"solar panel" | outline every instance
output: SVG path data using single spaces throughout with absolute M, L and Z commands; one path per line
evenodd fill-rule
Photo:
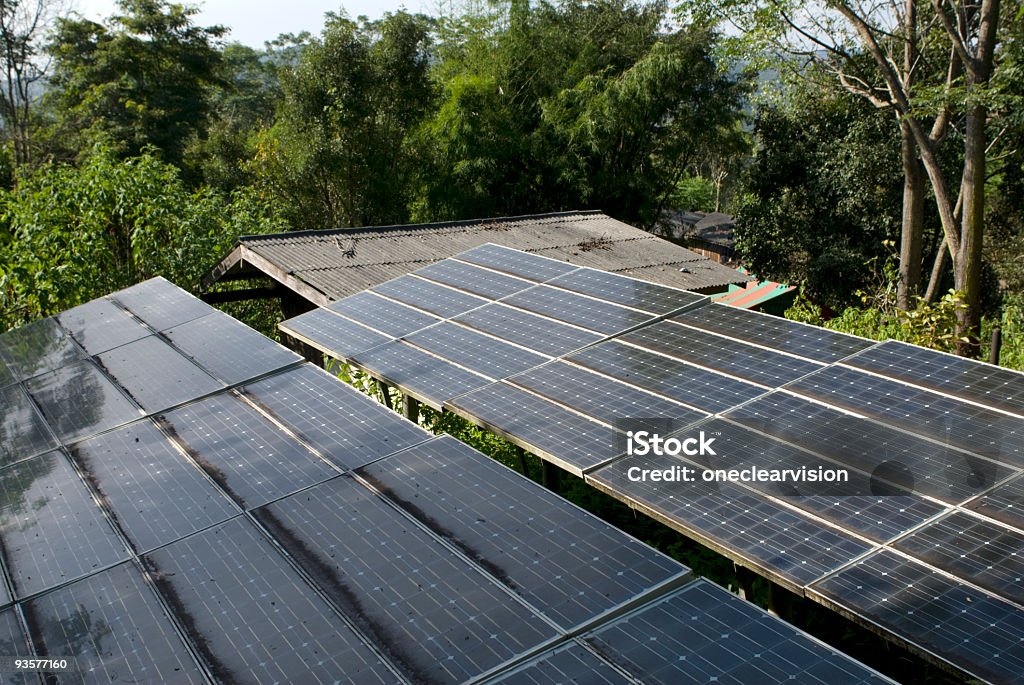
M 140 410 L 90 361 L 80 361 L 26 381 L 26 388 L 39 407 L 44 418 L 62 441 L 67 444 L 84 437 L 128 422 L 140 416 Z
M 344 476 L 258 509 L 254 514 L 304 567 L 314 572 L 317 582 L 346 614 L 398 664 L 412 682 L 460 683 L 556 636 L 556 629 L 515 599 L 495 581 L 452 554 L 433 537 L 363 487 Z
M 354 356 L 352 361 L 375 376 L 416 396 L 437 409 L 445 400 L 489 383 L 488 379 L 421 351 L 402 341 L 395 341 Z
M 854 532 L 878 542 L 888 542 L 948 510 L 944 506 L 915 495 L 899 495 L 889 494 L 878 496 L 871 495 L 787 497 L 786 502 L 834 523 L 844 530 Z
M 488 300 L 467 294 L 414 276 L 406 275 L 373 287 L 371 291 L 408 305 L 444 318 L 449 318 L 485 304 Z
M 895 467 L 909 475 L 913 491 L 951 503 L 959 503 L 988 489 L 1014 473 L 1013 469 L 953 448 L 923 439 L 911 434 L 785 393 L 776 392 L 728 412 L 726 416 L 736 422 L 871 473 L 884 472 L 887 467 Z
M 34 321 L 21 327 L 0 335 L 0 359 L 5 360 L 11 381 L 25 379 L 72 364 L 84 356 L 81 350 L 62 329 L 52 317 Z
M 302 440 L 316 449 L 340 468 L 348 469 L 357 467 L 391 453 L 430 438 L 431 434 L 385 408 L 365 395 L 311 365 L 303 365 L 245 387 L 242 392 L 263 410 L 290 429 Z
M 125 563 L 22 604 L 40 656 L 73 657 L 76 672 L 65 674 L 73 681 L 91 683 L 137 683 L 148 682 L 203 683 L 205 678 L 154 595 L 134 565 Z
M 1020 603 L 1024 598 L 1024 534 L 960 511 L 955 511 L 948 516 L 929 524 L 897 542 L 895 548 L 925 562 L 984 588 L 997 595 Z
M 1024 476 L 1018 476 L 993 489 L 984 495 L 973 500 L 964 505 L 968 509 L 973 510 L 1000 521 L 1024 530 Z
M 589 268 L 582 268 L 553 279 L 548 284 L 575 292 L 626 306 L 655 315 L 663 315 L 702 301 L 706 297 L 700 295 L 612 273 Z
M 327 351 L 330 355 L 344 360 L 353 354 L 370 349 L 391 340 L 389 336 L 384 335 L 335 314 L 325 309 L 318 308 L 284 322 L 279 326 L 284 332 L 319 349 Z
M 598 630 L 585 638 L 594 648 L 628 671 L 641 674 L 644 683 L 761 683 L 791 681 L 825 685 L 837 683 L 886 683 L 890 681 L 824 644 L 816 642 L 800 631 L 707 581 L 699 580 Z
M 158 332 L 214 312 L 214 308 L 163 278 L 156 277 L 112 294 L 110 297 Z
M 488 682 L 505 685 L 560 685 L 564 684 L 595 685 L 627 685 L 634 682 L 578 642 L 573 641 L 543 654 L 512 671 Z
M 397 338 L 438 322 L 438 318 L 414 308 L 393 301 L 369 291 L 364 291 L 333 303 L 327 308 L 392 338 Z
M 673 321 L 692 327 L 792 354 L 819 362 L 832 363 L 873 345 L 874 341 L 792 321 L 779 317 L 721 304 L 712 303 L 707 306 L 694 309 L 673 317 Z
M 689 573 L 688 569 L 458 441 L 445 436 L 401 452 L 358 471 L 382 493 L 470 557 L 539 610 L 567 630 L 662 584 L 682 580 Z
M 300 356 L 223 313 L 217 312 L 167 330 L 165 334 L 175 347 L 182 351 L 211 374 L 230 385 L 279 369 L 301 360 Z
M 61 313 L 57 318 L 59 322 L 90 355 L 96 355 L 150 335 L 152 331 L 126 311 L 107 298 L 100 298 Z
M 0 651 L 9 656 L 31 654 L 25 635 L 20 625 L 15 609 L 9 608 L 0 613 Z M 26 673 L 3 673 L 4 683 L 14 683 L 19 685 L 29 682 L 35 682 L 34 678 L 30 681 L 31 676 Z
M 848 365 L 898 379 L 933 390 L 945 393 L 1024 416 L 1024 375 L 1019 372 L 893 340 L 889 340 L 864 351 L 843 362 Z
M 663 321 L 623 335 L 621 340 L 745 380 L 774 388 L 785 384 L 821 368 L 820 364 L 682 326 L 670 321 Z
M 186 450 L 201 467 L 243 507 L 252 508 L 323 481 L 335 475 L 337 471 L 267 421 L 253 409 L 230 393 L 210 397 L 161 416 L 160 423 Z
M 627 474 L 633 465 L 645 469 L 669 469 L 681 463 L 671 456 L 629 456 L 586 476 L 587 482 L 729 557 L 758 569 L 763 575 L 792 587 L 802 587 L 831 572 L 871 549 L 871 545 L 767 499 L 751 490 L 725 485 L 719 486 L 719 494 L 695 494 L 650 481 L 631 481 Z
M 61 452 L 54 451 L 8 467 L 0 472 L 0 535 L 3 539 L 5 558 L 17 595 L 22 598 L 96 571 L 127 558 L 127 552 L 90 495 L 86 487 Z
M 224 682 L 317 682 L 394 683 L 397 678 L 381 660 L 276 551 L 243 516 L 145 555 L 147 566 L 157 580 L 157 586 L 173 608 L 217 679 Z
M 459 323 L 550 356 L 558 356 L 601 340 L 601 335 L 511 307 L 497 303 L 473 310 L 452 319 Z
M 1017 607 L 888 550 L 881 550 L 815 584 L 810 591 L 822 598 L 827 605 L 838 607 L 873 624 L 918 648 L 939 655 L 957 668 L 984 680 L 1005 683 L 1017 682 L 1024 669 L 1024 611 Z
M 556 361 L 513 376 L 508 382 L 565 405 L 577 411 L 616 427 L 624 420 L 640 418 L 657 418 L 670 419 L 679 423 L 690 423 L 701 419 L 706 416 L 669 400 L 560 361 Z
M 0 388 L 3 388 L 18 381 L 13 370 L 9 369 L 3 357 L 0 355 Z
M 614 340 L 608 340 L 568 356 L 565 360 L 709 412 L 719 412 L 748 400 L 764 392 L 763 388 L 731 377 Z
M 549 358 L 448 322 L 445 322 L 403 338 L 406 342 L 469 369 L 494 379 L 500 379 L 547 362 Z
M 68 450 L 137 552 L 143 552 L 176 540 L 225 520 L 239 512 L 202 473 L 197 467 L 190 463 L 150 421 L 146 419 L 78 443 Z
M 157 336 L 151 336 L 124 345 L 97 356 L 96 361 L 148 413 L 160 410 L 218 390 L 225 387 Z
M 415 275 L 492 300 L 500 299 L 531 286 L 531 282 L 508 276 L 452 259 L 446 259 L 416 270 Z
M 607 302 L 593 299 L 548 286 L 538 285 L 504 299 L 505 304 L 606 335 L 612 335 L 650 320 L 651 315 Z
M 50 432 L 28 396 L 19 384 L 0 389 L 0 443 L 0 467 L 35 455 L 57 446 L 57 442 Z
M 484 244 L 456 255 L 459 260 L 483 266 L 522 278 L 537 282 L 542 282 L 573 271 L 579 268 L 574 265 L 548 258 L 493 244 Z
M 992 410 L 968 404 L 898 382 L 881 378 L 852 369 L 836 366 L 824 369 L 789 386 L 788 390 L 877 419 L 883 422 L 1007 464 L 1024 467 L 1024 421 Z
M 609 427 L 586 418 L 561 407 L 554 403 L 500 381 L 446 402 L 445 407 L 476 423 L 510 438 L 566 470 L 578 475 L 621 454 L 623 450 L 620 445 L 622 434 Z

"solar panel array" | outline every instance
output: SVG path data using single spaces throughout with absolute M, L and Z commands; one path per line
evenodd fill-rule
M 987 650 L 980 639 L 973 651 L 913 629 L 872 590 L 838 598 L 827 590 L 882 559 L 897 558 L 947 593 L 941 601 L 910 591 L 925 613 L 969 589 L 958 609 L 965 621 L 982 624 L 993 611 L 1011 622 L 1024 620 L 1024 594 L 1016 561 L 1024 552 L 1024 374 L 893 341 L 881 343 L 709 302 L 693 295 L 488 244 L 426 268 L 422 276 L 492 301 L 456 313 L 452 307 L 421 332 L 373 329 L 394 339 L 368 351 L 313 342 L 319 349 L 362 366 L 366 370 L 505 437 L 606 492 L 795 591 L 832 606 L 960 672 L 992 681 L 1013 681 L 1024 658 L 1024 638 Z M 734 464 L 762 467 L 844 467 L 852 477 L 848 488 L 834 490 L 740 484 L 686 491 L 627 477 L 628 468 L 709 467 L 698 458 L 626 456 L 622 418 L 669 418 L 680 436 L 713 431 Z M 557 651 L 558 669 L 584 663 L 570 651 Z M 472 267 L 491 271 L 495 286 L 485 290 Z M 364 322 L 352 316 L 326 328 L 341 331 Z M 493 345 L 475 345 L 466 327 L 494 340 Z M 283 323 L 285 332 L 299 331 L 305 318 Z M 345 299 L 331 307 L 353 312 Z M 321 322 L 315 312 L 303 316 Z
M 663 615 L 667 606 L 682 606 L 692 627 L 727 617 L 738 652 L 685 642 L 685 654 L 708 673 L 738 673 L 753 644 L 793 651 L 792 673 L 845 673 L 849 683 L 888 682 L 868 669 L 704 582 L 692 583 L 690 570 L 450 437 L 436 437 L 159 278 L 0 337 L 4 400 L 0 430 L 0 653 L 19 656 L 74 657 L 75 673 L 52 676 L 77 682 L 271 682 L 440 683 L 499 681 L 564 682 L 562 669 L 574 667 L 590 683 L 602 673 L 616 683 L 687 672 L 676 659 L 678 633 Z M 640 654 L 626 636 L 644 621 L 644 645 L 664 663 Z

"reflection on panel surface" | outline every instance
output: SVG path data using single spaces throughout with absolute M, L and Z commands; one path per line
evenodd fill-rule
M 35 377 L 26 383 L 27 388 L 51 427 L 65 444 L 95 433 L 126 423 L 140 416 L 142 412 L 90 361 L 80 361 L 63 367 L 56 371 Z

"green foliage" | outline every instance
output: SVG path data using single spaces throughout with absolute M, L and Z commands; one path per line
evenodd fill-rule
M 703 177 L 686 174 L 677 183 L 672 195 L 672 205 L 676 208 L 687 211 L 699 211 L 710 212 L 715 210 L 715 187 L 712 181 Z
M 428 78 L 430 34 L 430 21 L 422 16 L 399 12 L 378 21 L 357 23 L 342 16 L 330 15 L 322 35 L 307 44 L 296 67 L 283 73 L 284 98 L 276 125 L 261 133 L 250 169 L 263 190 L 281 201 L 292 224 L 305 229 L 402 223 L 407 217 L 408 179 L 413 161 L 406 142 L 409 132 L 419 124 L 432 102 L 432 89 Z
M 755 127 L 756 155 L 743 180 L 744 194 L 735 212 L 737 249 L 750 269 L 761 277 L 782 282 L 802 282 L 810 297 L 836 311 L 856 303 L 854 293 L 866 287 L 873 276 L 871 265 L 887 255 L 884 241 L 895 239 L 899 232 L 902 189 L 902 171 L 898 138 L 892 137 L 896 128 L 892 118 L 853 96 L 820 91 L 810 86 L 795 90 L 786 106 L 764 106 L 759 113 Z
M 198 27 L 192 22 L 199 9 L 162 0 L 119 0 L 120 14 L 112 17 L 103 25 L 81 18 L 59 19 L 48 51 L 55 60 L 48 106 L 55 123 L 47 135 L 50 148 L 68 159 L 87 152 L 99 141 L 122 157 L 132 157 L 151 145 L 164 160 L 181 167 L 185 148 L 193 135 L 203 135 L 209 112 L 209 87 L 223 85 L 220 71 L 224 60 L 215 42 L 227 31 L 222 27 Z
M 0 325 L 5 327 L 60 311 L 158 274 L 186 288 L 195 289 L 200 278 L 241 234 L 284 229 L 282 223 L 262 200 L 249 190 L 239 191 L 229 199 L 208 190 L 190 191 L 183 182 L 177 169 L 148 153 L 122 160 L 107 148 L 96 147 L 79 168 L 66 164 L 48 164 L 21 177 L 14 188 L 0 195 L 6 237 L 0 244 Z

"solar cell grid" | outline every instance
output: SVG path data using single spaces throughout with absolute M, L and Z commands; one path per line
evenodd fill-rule
M 688 569 L 450 437 L 440 437 L 360 469 L 359 473 L 383 494 L 460 549 L 540 611 L 567 630 L 672 579 L 682 579 Z
M 5 388 L 0 388 L 0 442 L 0 467 L 35 455 L 57 446 L 56 440 L 52 435 L 21 385 L 12 385 Z
M 167 330 L 165 334 L 172 344 L 215 377 L 231 385 L 279 369 L 301 360 L 300 356 L 227 315 L 219 311 Z
M 418 276 L 489 299 L 494 300 L 507 296 L 531 286 L 531 282 L 508 276 L 452 259 L 446 259 L 419 269 L 415 272 Z
M 471 311 L 454 318 L 454 321 L 550 356 L 559 356 L 593 343 L 601 339 L 601 335 L 518 309 L 500 304 L 492 304 Z
M 341 620 L 247 519 L 240 517 L 145 555 L 147 566 L 157 580 L 158 589 L 165 596 L 217 678 L 226 682 L 317 682 L 394 683 L 397 678 L 347 624 Z
M 158 336 L 150 336 L 121 346 L 97 356 L 96 361 L 147 413 L 157 411 L 221 389 L 224 385 L 202 370 Z
M 50 371 L 57 370 L 85 357 L 81 350 L 57 323 L 53 317 L 37 320 L 0 335 L 0 359 L 5 361 L 11 381 L 28 379 Z
M 778 316 L 774 316 L 726 305 L 713 303 L 672 317 L 673 321 L 714 333 L 786 352 L 819 362 L 834 362 L 874 345 L 873 341 L 791 321 Z
M 975 401 L 985 405 L 1024 415 L 1024 374 L 962 357 L 958 357 L 902 342 L 890 340 L 868 349 L 845 361 L 847 365 L 899 379 L 930 389 Z
M 662 321 L 623 335 L 621 340 L 745 380 L 774 388 L 785 384 L 821 368 L 819 364 L 690 328 L 668 321 Z
M 801 497 L 786 497 L 786 502 L 834 523 L 845 530 L 852 531 L 879 542 L 889 541 L 947 510 L 941 505 L 915 495 L 886 495 L 880 496 L 852 495 L 840 497 L 817 496 Z
M 3 540 L 5 557 L 18 597 L 22 598 L 96 571 L 127 558 L 127 552 L 90 495 L 88 490 L 61 452 L 53 451 L 0 470 L 0 536 Z
M 243 391 L 246 396 L 340 468 L 351 469 L 430 438 L 431 434 L 383 407 L 373 400 L 311 365 L 304 365 L 244 387 Z
M 565 275 L 552 279 L 548 284 L 575 292 L 616 303 L 656 315 L 664 315 L 686 306 L 698 303 L 706 297 L 656 284 L 590 268 L 581 268 Z
M 626 685 L 633 682 L 591 651 L 574 641 L 548 652 L 499 678 L 486 682 L 505 685 L 560 685 L 568 683 L 594 685 Z
M 214 308 L 163 278 L 156 277 L 112 294 L 110 297 L 158 332 L 214 312 Z
M 18 620 L 16 612 L 12 607 L 0 612 L 0 650 L 5 655 L 29 655 L 28 643 Z M 3 673 L 3 683 L 10 683 L 14 685 L 20 685 L 30 682 L 37 682 L 35 677 L 27 673 Z
M 513 600 L 499 584 L 454 555 L 429 534 L 365 488 L 343 476 L 256 510 L 255 515 L 304 567 L 314 572 L 317 582 L 347 614 L 415 682 L 454 683 L 463 682 L 557 635 L 555 629 L 525 606 Z
M 81 442 L 70 448 L 70 452 L 105 504 L 112 512 L 116 522 L 139 553 L 161 546 L 236 515 L 238 511 L 199 470 L 174 448 L 169 440 L 147 419 Z
M 954 512 L 948 516 L 932 523 L 895 543 L 897 549 L 986 589 L 998 595 L 1020 603 L 1024 602 L 1024 534 L 962 512 Z
M 883 473 L 892 465 L 909 475 L 907 485 L 917 493 L 937 498 L 950 503 L 959 503 L 988 489 L 1014 473 L 1013 469 L 954 448 L 932 442 L 871 420 L 853 416 L 808 400 L 782 392 L 776 392 L 727 412 L 726 416 L 731 420 L 872 474 Z
M 449 398 L 489 384 L 488 379 L 421 351 L 402 341 L 395 341 L 354 356 L 353 361 L 373 375 L 414 394 L 436 408 Z
M 59 682 L 97 683 L 203 683 L 205 679 L 201 670 L 192 658 L 156 598 L 134 565 L 125 563 L 22 604 L 39 656 L 74 657 L 76 672 L 59 675 Z
M 545 363 L 549 358 L 523 349 L 451 323 L 445 322 L 403 338 L 406 342 L 462 366 L 494 379 L 504 378 L 524 370 Z
M 404 305 L 376 294 L 371 291 L 365 291 L 337 301 L 328 306 L 329 309 L 392 338 L 400 337 L 436 323 L 441 320 L 432 315 L 409 306 Z
M 871 549 L 871 545 L 771 501 L 752 491 L 726 485 L 720 486 L 718 494 L 690 495 L 665 483 L 633 482 L 627 476 L 629 467 L 668 469 L 680 463 L 671 457 L 633 456 L 622 459 L 587 475 L 587 482 L 631 504 L 673 527 L 706 543 L 730 557 L 758 567 L 769 577 L 776 576 L 797 587 L 805 586 Z
M 134 318 L 126 311 L 107 298 L 100 298 L 61 313 L 57 318 L 60 323 L 90 355 L 97 355 L 119 346 L 142 338 L 151 334 L 151 330 Z
M 235 396 L 226 393 L 207 398 L 160 416 L 160 423 L 185 449 L 202 468 L 244 508 L 252 508 L 333 477 L 338 472 L 280 430 Z
M 644 392 L 633 386 L 626 385 L 560 361 L 556 361 L 509 378 L 509 383 L 525 388 L 617 428 L 622 421 L 639 418 L 658 418 L 671 419 L 679 423 L 698 421 L 706 416 L 669 400 Z
M 578 266 L 492 244 L 485 244 L 457 254 L 459 260 L 488 267 L 512 275 L 538 282 L 545 281 L 576 270 Z
M 528 445 L 530 450 L 546 455 L 548 459 L 577 475 L 621 454 L 624 448 L 620 447 L 621 434 L 611 428 L 583 417 L 546 400 L 503 382 L 491 384 L 447 402 L 444 406 L 490 429 L 497 429 L 502 433 Z
M 449 318 L 485 304 L 489 301 L 427 280 L 408 275 L 374 286 L 371 291 L 443 318 Z
M 324 309 L 318 308 L 284 322 L 279 326 L 284 332 L 305 341 L 335 357 L 345 359 L 353 354 L 370 349 L 391 340 L 389 336 L 384 335 L 359 324 L 332 313 Z
M 886 683 L 890 681 L 826 646 L 811 640 L 794 628 L 707 581 L 699 580 L 660 600 L 595 631 L 585 639 L 600 652 L 629 671 L 642 674 L 643 682 L 672 684 L 717 682 L 733 684 L 793 681 L 824 685 L 839 683 Z
M 545 285 L 538 285 L 504 299 L 503 303 L 560 321 L 578 326 L 606 335 L 612 335 L 652 319 L 651 315 L 607 302 L 596 300 Z
M 764 392 L 764 388 L 716 372 L 613 340 L 608 340 L 566 357 L 566 361 L 585 367 L 709 412 L 719 412 L 748 400 Z
M 67 444 L 92 434 L 126 423 L 139 417 L 142 412 L 90 361 L 79 361 L 49 373 L 35 377 L 26 383 L 26 388 L 39 407 L 44 418 L 60 440 Z
M 996 487 L 987 493 L 967 503 L 964 507 L 983 514 L 1024 531 L 1024 476 L 1018 476 Z
M 863 414 L 923 436 L 943 441 L 967 451 L 1015 466 L 1024 466 L 1024 420 L 984 408 L 968 404 L 908 385 L 839 366 L 834 366 L 822 370 L 789 386 L 788 390 Z
M 1024 669 L 1024 610 L 943 575 L 927 566 L 905 558 L 888 550 L 881 550 L 818 582 L 810 590 L 830 603 L 876 624 L 905 640 L 941 657 L 966 672 L 995 683 L 1015 683 Z

